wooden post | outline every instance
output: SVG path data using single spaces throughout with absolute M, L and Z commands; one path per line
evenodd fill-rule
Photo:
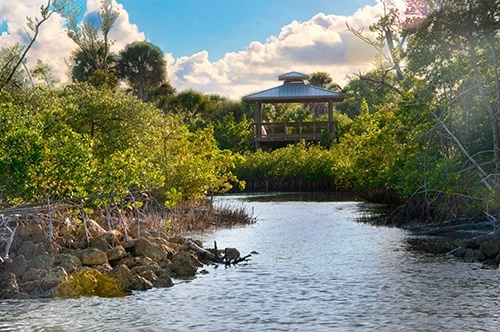
M 262 136 L 262 105 L 260 102 L 256 102 L 255 104 L 254 125 L 254 130 L 255 128 L 254 134 L 255 134 L 254 138 L 255 144 L 255 150 L 259 149 L 260 145 L 259 142 Z
M 333 102 L 334 101 L 330 100 L 328 102 L 328 119 L 329 123 L 328 128 L 329 135 L 331 140 L 333 141 L 335 137 L 335 126 L 333 114 Z

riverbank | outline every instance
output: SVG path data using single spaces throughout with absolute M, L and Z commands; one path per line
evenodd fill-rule
M 65 210 L 53 207 L 49 218 L 45 210 L 31 208 L 6 211 L 2 211 L 2 238 L 1 247 L 3 255 L 0 264 L 0 299 L 55 298 L 53 297 L 72 298 L 83 296 L 97 296 L 110 297 L 123 296 L 131 291 L 173 286 L 172 278 L 192 278 L 206 261 L 202 254 L 192 249 L 188 234 L 215 228 L 227 227 L 254 222 L 253 218 L 240 208 L 223 207 L 206 209 L 196 208 L 187 208 L 161 213 L 142 214 L 139 220 L 130 215 L 103 213 L 94 220 L 89 217 L 81 220 Z M 202 247 L 201 243 L 197 242 L 198 247 Z

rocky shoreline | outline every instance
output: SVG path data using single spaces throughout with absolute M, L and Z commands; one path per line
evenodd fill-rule
M 128 226 L 128 238 L 124 237 L 124 232 L 116 229 L 106 230 L 99 224 L 106 224 L 102 219 L 100 223 L 89 219 L 84 228 L 80 223 L 64 220 L 55 227 L 53 241 L 48 240 L 47 225 L 39 218 L 32 218 L 29 222 L 18 223 L 12 245 L 0 259 L 0 299 L 61 298 L 76 298 L 80 296 L 96 296 L 109 297 L 124 296 L 132 291 L 173 286 L 172 278 L 185 278 L 194 277 L 198 270 L 206 264 L 214 264 L 201 253 L 191 248 L 194 242 L 199 249 L 203 244 L 185 237 L 172 235 L 172 231 L 158 231 L 150 223 L 131 221 Z M 7 248 L 4 241 L 2 251 Z

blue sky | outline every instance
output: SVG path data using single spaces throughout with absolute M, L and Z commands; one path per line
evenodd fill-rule
M 113 6 L 121 12 L 110 33 L 110 38 L 115 41 L 112 51 L 117 52 L 133 41 L 148 40 L 163 51 L 168 65 L 168 78 L 176 90 L 192 89 L 206 93 L 215 93 L 234 99 L 250 93 L 278 85 L 277 76 L 293 70 L 307 74 L 317 71 L 327 72 L 342 87 L 354 73 L 369 71 L 372 66 L 377 52 L 346 29 L 346 23 L 371 38 L 368 27 L 377 21 L 384 12 L 382 2 L 374 0 L 194 0 L 113 0 Z M 67 62 L 76 46 L 65 34 L 65 20 L 54 14 L 43 26 L 36 42 L 28 54 L 28 67 L 35 65 L 38 58 L 53 68 L 56 77 L 63 83 L 67 81 Z M 39 17 L 39 8 L 48 0 L 0 0 L 0 47 L 8 47 L 18 43 L 26 45 L 26 16 Z M 78 0 L 83 6 L 83 17 L 95 17 L 100 7 L 100 0 Z M 394 2 L 403 0 L 389 0 Z
M 225 53 L 244 49 L 250 42 L 255 41 L 265 42 L 271 35 L 278 35 L 282 27 L 295 20 L 301 22 L 309 20 L 318 13 L 341 15 L 347 16 L 355 13 L 358 9 L 368 5 L 374 5 L 376 0 L 349 0 L 345 1 L 333 0 L 219 0 L 175 0 L 171 1 L 157 0 L 138 1 L 134 0 L 118 0 L 129 13 L 131 23 L 138 25 L 145 34 L 147 39 L 166 52 L 171 52 L 174 57 L 187 56 L 191 55 L 202 50 L 208 50 L 209 59 L 213 61 L 222 58 Z

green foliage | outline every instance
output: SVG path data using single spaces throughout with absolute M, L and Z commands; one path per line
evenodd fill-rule
M 163 57 L 163 52 L 156 46 L 146 41 L 136 41 L 126 46 L 120 53 L 117 67 L 120 77 L 124 79 L 141 100 L 148 100 L 148 91 L 165 83 L 167 75 L 166 62 Z
M 50 197 L 54 199 L 83 197 L 90 195 L 105 195 L 101 203 L 110 204 L 113 197 L 127 199 L 131 193 L 143 192 L 154 195 L 157 200 L 164 201 L 173 206 L 183 200 L 204 198 L 208 194 L 227 191 L 235 184 L 244 186 L 232 173 L 237 156 L 227 150 L 220 150 L 214 138 L 212 126 L 192 132 L 173 117 L 165 115 L 151 104 L 143 103 L 134 96 L 96 88 L 87 84 L 71 84 L 59 89 L 38 88 L 25 93 L 22 89 L 14 95 L 2 94 L 0 113 L 0 172 L 4 175 L 0 179 L 0 196 L 4 205 L 9 206 L 27 202 L 40 201 Z
M 337 175 L 333 172 L 336 161 L 335 155 L 318 145 L 311 145 L 303 141 L 295 145 L 290 145 L 284 148 L 277 149 L 271 152 L 265 152 L 259 150 L 252 154 L 245 155 L 244 158 L 237 163 L 236 174 L 239 179 L 247 181 L 252 181 L 262 179 L 298 179 L 308 181 L 319 181 L 336 182 L 338 179 Z

